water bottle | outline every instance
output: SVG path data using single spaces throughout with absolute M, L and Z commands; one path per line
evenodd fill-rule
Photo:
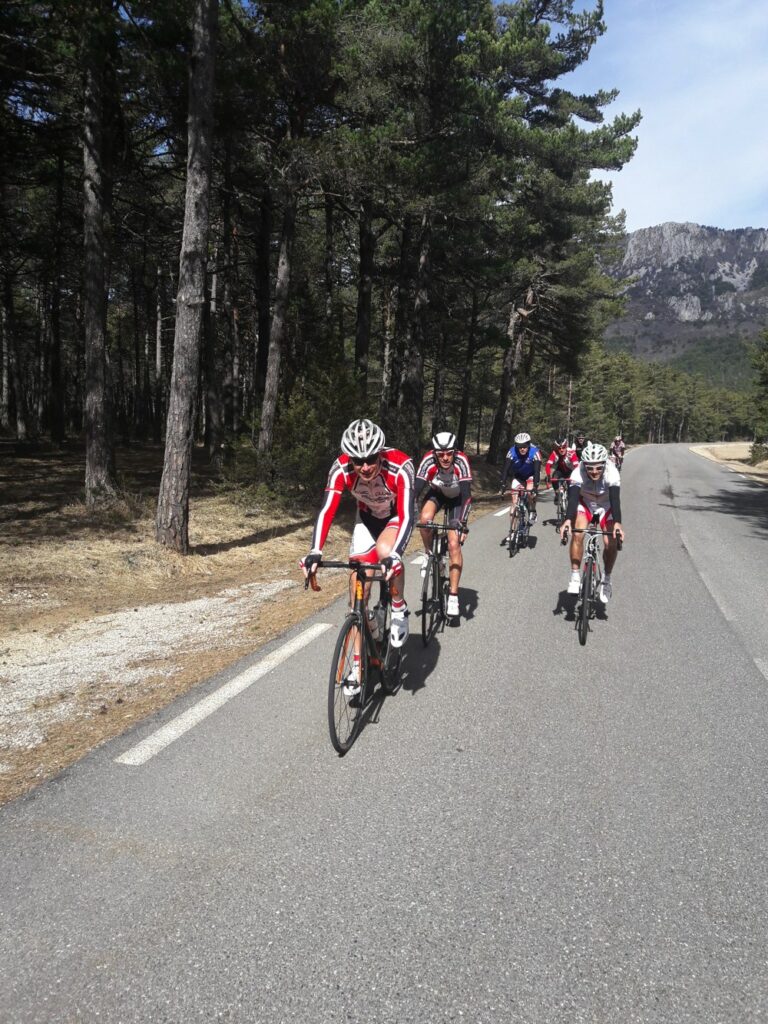
M 378 612 L 379 610 L 378 605 L 376 608 L 367 610 L 367 615 L 371 633 L 373 639 L 378 641 L 381 637 L 382 629 L 381 621 Z

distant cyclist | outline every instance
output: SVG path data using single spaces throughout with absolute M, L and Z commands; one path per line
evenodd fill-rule
M 436 434 L 432 439 L 432 450 L 426 453 L 421 461 L 416 475 L 415 494 L 417 506 L 422 493 L 426 488 L 427 494 L 419 519 L 419 525 L 431 523 L 439 510 L 447 508 L 450 530 L 447 535 L 450 562 L 449 569 L 449 594 L 446 612 L 449 617 L 458 617 L 460 613 L 458 591 L 463 563 L 462 551 L 463 535 L 461 528 L 466 526 L 471 503 L 471 487 L 472 477 L 469 461 L 465 453 L 456 449 L 456 436 L 447 430 Z M 431 531 L 422 529 L 421 535 L 425 553 L 422 564 L 422 576 L 425 572 L 428 553 L 431 546 Z
M 574 438 L 574 448 L 578 461 L 581 461 L 583 450 L 587 443 L 588 443 L 586 435 L 584 431 L 577 431 Z
M 557 490 L 559 486 L 567 486 L 566 482 L 572 474 L 579 461 L 574 448 L 569 447 L 567 436 L 556 439 L 554 447 L 545 464 L 545 472 L 548 482 L 553 486 L 555 507 L 557 510 L 558 502 Z
M 621 434 L 617 434 L 610 446 L 609 453 L 617 468 L 621 469 L 622 464 L 626 447 Z
M 350 547 L 350 559 L 371 563 L 381 562 L 387 568 L 392 608 L 390 640 L 394 647 L 401 647 L 409 636 L 407 609 L 404 597 L 404 570 L 402 557 L 411 535 L 414 518 L 414 469 L 412 459 L 402 451 L 385 446 L 385 437 L 380 427 L 365 418 L 351 422 L 341 437 L 341 453 L 331 466 L 325 493 L 325 501 L 315 525 L 311 549 L 301 563 L 306 576 L 315 573 L 322 556 L 322 551 L 344 490 L 350 490 L 357 501 L 358 512 Z M 357 660 L 357 684 L 359 689 L 359 654 Z
M 501 491 L 506 490 L 507 481 L 511 479 L 511 490 L 516 491 L 524 488 L 532 525 L 536 520 L 536 501 L 541 469 L 541 456 L 539 448 L 531 443 L 531 436 L 526 432 L 520 432 L 515 438 L 513 446 L 508 451 L 500 482 Z M 514 503 L 510 510 L 510 529 L 514 507 Z
M 583 530 L 595 519 L 601 529 L 610 535 L 605 538 L 604 553 L 604 572 L 599 596 L 602 603 L 607 604 L 612 594 L 611 574 L 617 557 L 617 540 L 624 540 L 624 532 L 621 524 L 620 477 L 618 470 L 608 459 L 608 453 L 603 445 L 589 442 L 583 450 L 581 463 L 571 475 L 569 482 L 568 506 L 565 520 L 560 529 L 562 539 L 572 533 L 570 547 L 571 573 L 567 590 L 568 594 L 578 594 L 580 587 L 580 569 L 583 552 L 584 534 L 572 532 L 574 526 L 579 530 Z

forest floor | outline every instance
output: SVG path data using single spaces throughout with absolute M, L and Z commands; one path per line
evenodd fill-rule
M 185 558 L 163 549 L 154 541 L 154 513 L 163 460 L 160 447 L 122 448 L 116 456 L 124 496 L 105 513 L 89 513 L 83 499 L 84 450 L 57 452 L 43 450 L 19 456 L 8 442 L 0 443 L 0 804 L 22 794 L 82 757 L 85 753 L 247 655 L 334 600 L 346 587 L 346 573 L 324 573 L 321 593 L 305 592 L 298 562 L 308 549 L 317 508 L 292 514 L 252 503 L 247 493 L 219 489 L 196 451 L 190 505 L 190 555 Z M 346 557 L 353 518 L 353 502 L 345 500 L 326 547 L 328 557 Z M 480 513 L 495 494 L 498 471 L 475 458 L 475 503 Z
M 41 451 L 18 456 L 8 443 L 0 454 L 0 804 L 22 794 L 74 762 L 90 750 L 244 657 L 335 599 L 346 587 L 346 574 L 325 573 L 320 594 L 305 591 L 297 560 L 308 550 L 315 510 L 292 514 L 249 504 L 246 493 L 219 490 L 203 463 L 195 464 L 190 509 L 190 555 L 183 558 L 160 547 L 154 540 L 154 511 L 162 464 L 161 448 L 120 449 L 116 456 L 125 496 L 106 513 L 88 513 L 83 500 L 83 450 L 61 452 Z M 748 445 L 700 446 L 701 453 L 768 482 L 768 465 L 746 467 Z M 496 502 L 497 471 L 479 458 L 474 459 L 476 514 Z M 345 501 L 325 551 L 331 557 L 345 557 L 352 521 L 352 502 Z M 410 545 L 418 551 L 418 537 Z

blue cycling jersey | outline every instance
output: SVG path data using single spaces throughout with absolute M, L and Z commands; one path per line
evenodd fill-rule
M 511 474 L 519 480 L 524 480 L 534 475 L 536 463 L 540 461 L 540 450 L 536 445 L 531 445 L 525 456 L 518 452 L 517 448 L 514 444 L 509 450 L 506 457 L 506 467 L 507 471 L 511 470 Z

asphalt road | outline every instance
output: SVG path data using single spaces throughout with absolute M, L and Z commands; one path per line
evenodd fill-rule
M 0 813 L 0 1020 L 11 1022 L 398 1022 L 696 1022 L 767 1021 L 768 643 L 765 624 L 768 490 L 677 446 L 638 448 L 625 460 L 622 491 L 627 542 L 614 571 L 614 598 L 583 649 L 578 642 L 565 590 L 569 566 L 548 519 L 551 499 L 542 500 L 535 546 L 511 559 L 500 545 L 506 521 L 491 514 L 475 523 L 467 544 L 461 622 L 423 650 L 414 615 L 402 690 L 384 703 L 349 754 L 340 760 L 329 745 L 325 719 L 326 679 L 342 604 L 317 617 L 331 627 L 142 765 L 129 767 L 115 759 L 246 668 L 242 663 Z M 410 594 L 416 594 L 417 572 L 410 568 Z

